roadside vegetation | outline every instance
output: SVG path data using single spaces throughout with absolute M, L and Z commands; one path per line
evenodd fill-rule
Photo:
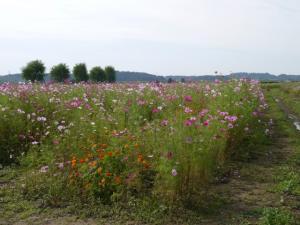
M 228 82 L 217 81 L 213 83 L 129 84 L 18 84 L 1 84 L 0 89 L 0 148 L 1 154 L 0 195 L 3 218 L 3 224 L 13 224 L 19 221 L 26 221 L 30 224 L 43 224 L 44 220 L 62 217 L 61 224 L 72 224 L 66 220 L 76 221 L 80 224 L 223 224 L 295 225 L 299 219 L 299 172 L 300 160 L 299 135 L 291 125 L 273 97 L 276 87 L 260 84 L 255 81 L 237 80 Z

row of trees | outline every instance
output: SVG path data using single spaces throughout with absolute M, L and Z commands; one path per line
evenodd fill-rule
M 73 68 L 72 73 L 76 82 L 85 82 L 89 80 L 93 82 L 108 82 L 112 83 L 116 81 L 116 72 L 113 66 L 108 66 L 103 69 L 99 66 L 94 67 L 88 72 L 87 68 L 85 63 L 78 63 Z M 43 62 L 39 60 L 35 60 L 28 63 L 22 70 L 22 75 L 24 79 L 32 82 L 37 81 L 44 81 L 46 68 Z M 50 73 L 51 79 L 57 82 L 62 82 L 70 78 L 71 73 L 69 67 L 65 64 L 61 63 L 61 64 L 56 65 L 51 68 Z

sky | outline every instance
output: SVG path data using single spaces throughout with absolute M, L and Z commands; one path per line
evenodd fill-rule
M 228 74 L 232 72 L 269 72 L 275 74 L 300 74 L 300 0 L 294 0 L 83 0 L 0 0 L 0 75 L 19 73 L 22 67 L 32 60 L 39 59 L 43 61 L 49 71 L 52 66 L 62 62 L 67 64 L 72 68 L 76 63 L 85 62 L 88 67 L 112 65 L 118 70 L 146 72 L 158 75 L 198 75 L 213 74 L 215 70 L 223 74 Z

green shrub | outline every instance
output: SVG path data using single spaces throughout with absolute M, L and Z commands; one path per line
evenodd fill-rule
M 262 219 L 261 217 L 259 225 L 296 225 L 297 223 L 295 218 L 292 214 L 292 213 L 286 210 L 281 210 L 277 208 L 266 208 L 265 210 L 264 208 Z

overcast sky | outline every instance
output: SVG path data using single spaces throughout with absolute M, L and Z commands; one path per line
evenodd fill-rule
M 98 65 L 102 66 L 113 65 L 117 70 L 140 71 L 161 75 L 196 75 L 211 74 L 216 70 L 226 74 L 239 71 L 300 74 L 300 0 L 83 0 L 0 0 L 0 74 L 17 73 L 29 60 L 40 59 L 46 64 L 48 70 L 55 64 L 62 62 L 67 63 L 70 67 L 79 62 L 86 62 L 89 68 Z

